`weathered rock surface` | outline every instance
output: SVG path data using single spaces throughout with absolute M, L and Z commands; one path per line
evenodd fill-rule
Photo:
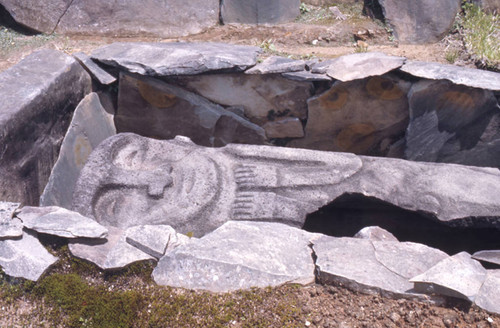
M 303 60 L 296 60 L 284 57 L 276 56 L 270 56 L 262 62 L 244 72 L 247 74 L 266 74 L 283 73 L 301 71 L 305 71 L 306 62 Z
M 189 242 L 190 238 L 185 235 L 179 234 L 170 226 L 166 225 L 147 225 L 143 226 L 136 226 L 128 228 L 125 232 L 126 240 L 129 244 L 154 257 L 158 259 L 162 257 L 165 253 Z
M 7 201 L 13 201 L 20 202 L 26 205 L 38 205 L 40 195 L 47 182 L 52 168 L 56 160 L 61 142 L 71 119 L 72 112 L 83 97 L 90 92 L 91 80 L 89 76 L 77 61 L 68 55 L 49 49 L 35 52 L 14 66 L 0 74 L 1 95 L 0 110 L 0 151 L 2 159 L 0 163 L 0 199 Z
M 19 208 L 20 204 L 18 203 L 4 202 L 0 202 L 0 238 L 6 238 L 21 237 L 23 233 L 23 226 L 21 222 L 16 218 L 14 216 L 15 211 Z
M 398 240 L 393 234 L 388 231 L 377 226 L 369 226 L 371 227 L 366 227 L 362 229 L 357 233 L 354 236 L 354 238 L 366 239 L 374 241 L 391 241 L 398 242 Z
M 276 0 L 272 1 L 262 0 L 223 0 L 221 3 L 221 19 L 224 24 L 231 23 L 254 24 L 276 24 L 290 22 L 294 20 L 300 13 L 299 7 L 300 5 L 300 0 Z
M 454 84 L 444 80 L 437 81 L 427 80 L 422 80 L 413 85 L 408 95 L 410 110 L 410 120 L 407 130 L 405 155 L 407 159 L 422 161 L 443 162 L 454 162 L 482 166 L 495 166 L 500 167 L 500 155 L 470 157 L 471 153 L 495 153 L 495 149 L 500 149 L 500 138 L 499 131 L 492 131 L 490 137 L 484 138 L 488 126 L 500 112 L 493 92 Z M 496 130 L 493 125 L 492 130 Z
M 106 238 L 108 230 L 93 220 L 83 216 L 78 213 L 57 206 L 41 207 L 32 207 L 28 206 L 22 208 L 16 216 L 20 219 L 26 228 L 42 233 L 49 234 L 66 238 Z
M 72 207 L 82 214 L 93 218 L 102 224 L 125 228 L 136 225 L 161 224 L 171 225 L 179 233 L 193 232 L 195 236 L 202 236 L 220 226 L 229 219 L 280 222 L 299 227 L 303 226 L 306 216 L 345 194 L 354 194 L 373 198 L 408 210 L 420 212 L 450 225 L 482 227 L 500 227 L 500 203 L 497 196 L 500 192 L 500 170 L 491 168 L 482 168 L 448 164 L 420 163 L 395 159 L 363 157 L 345 153 L 335 153 L 276 147 L 232 144 L 222 148 L 207 148 L 196 145 L 183 136 L 167 141 L 149 139 L 131 134 L 123 134 L 106 139 L 91 155 L 78 181 Z
M 103 85 L 110 85 L 118 80 L 112 75 L 98 65 L 88 56 L 84 52 L 79 52 L 72 55 L 89 73 L 96 80 Z
M 295 140 L 288 145 L 292 146 L 311 149 L 350 152 L 365 155 L 386 155 L 390 145 L 398 140 L 403 135 L 408 123 L 408 103 L 407 94 L 410 84 L 392 75 L 370 77 L 366 79 L 334 84 L 329 90 L 308 100 L 308 118 L 305 130 L 306 138 Z
M 321 74 L 325 73 L 329 76 L 337 80 L 344 82 L 350 81 L 358 79 L 363 79 L 372 76 L 379 76 L 401 67 L 405 63 L 406 59 L 403 57 L 390 56 L 379 52 L 367 52 L 342 56 L 334 59 L 325 61 L 312 66 L 312 72 Z
M 74 0 L 59 22 L 56 31 L 62 34 L 72 34 L 118 36 L 140 36 L 175 37 L 198 33 L 209 27 L 217 25 L 219 18 L 219 0 L 192 0 L 187 2 L 180 0 L 168 0 L 164 1 L 152 0 L 135 1 L 131 0 L 122 0 L 118 3 L 106 1 Z
M 311 81 L 309 82 L 318 81 L 325 81 L 327 82 L 332 80 L 332 78 L 325 74 L 313 73 L 309 71 L 297 71 L 299 72 L 295 72 L 283 73 L 282 76 L 288 79 L 296 81 Z
M 0 266 L 6 274 L 12 277 L 17 277 L 35 281 L 52 265 L 59 259 L 49 253 L 38 240 L 35 232 L 24 232 L 21 239 L 12 239 L 0 240 Z
M 417 0 L 409 1 L 387 0 L 379 0 L 386 23 L 393 29 L 395 37 L 402 43 L 415 43 L 419 44 L 436 42 L 442 39 L 443 36 L 449 32 L 460 9 L 461 0 Z
M 301 122 L 298 118 L 288 117 L 290 118 L 278 119 L 265 123 L 262 128 L 264 129 L 268 138 L 299 138 L 304 137 L 304 130 Z
M 485 89 L 495 91 L 500 91 L 500 73 L 452 65 L 428 62 L 416 61 L 408 61 L 399 69 L 402 71 L 417 77 L 436 80 L 448 80 L 456 84 L 463 85 L 475 88 Z
M 154 258 L 146 253 L 131 245 L 126 240 L 126 236 L 123 229 L 112 227 L 107 227 L 108 231 L 107 239 L 103 240 L 97 239 L 75 239 L 70 241 L 69 245 L 69 249 L 72 254 L 77 257 L 92 262 L 104 270 L 120 269 L 136 262 L 148 260 L 154 260 Z
M 265 139 L 265 131 L 258 126 L 218 105 L 212 103 L 206 99 L 172 84 L 151 78 L 121 74 L 117 113 L 115 117 L 115 123 L 118 132 L 133 132 L 145 136 L 164 139 L 170 139 L 178 135 L 184 135 L 190 137 L 195 143 L 208 146 L 222 146 L 229 143 L 244 143 L 263 144 Z
M 500 293 L 498 293 L 499 288 L 500 284 L 500 270 L 487 270 L 486 278 L 483 283 L 480 289 L 478 294 L 475 299 L 475 304 L 484 309 L 491 312 L 495 313 L 500 314 Z
M 444 252 L 419 244 L 407 242 L 402 243 L 391 241 L 376 241 L 354 238 L 338 238 L 323 236 L 313 241 L 313 249 L 317 257 L 316 264 L 318 272 L 318 278 L 321 283 L 340 283 L 352 289 L 369 293 L 373 292 L 391 296 L 410 296 L 419 297 L 413 293 L 413 284 L 409 282 L 410 278 L 426 271 L 440 261 L 448 257 Z
M 116 43 L 97 49 L 91 54 L 92 58 L 102 63 L 126 70 L 130 72 L 145 75 L 158 76 L 181 75 L 191 75 L 214 71 L 242 71 L 257 64 L 257 56 L 261 50 L 257 47 L 225 44 L 221 43 L 208 43 Z
M 277 286 L 288 282 L 306 284 L 314 281 L 314 265 L 312 257 L 312 251 L 309 245 L 318 235 L 277 223 L 255 222 L 227 222 L 222 227 L 200 239 L 180 247 L 166 254 L 159 262 L 153 273 L 153 278 L 158 284 L 192 289 L 201 289 L 216 292 L 224 292 L 255 287 Z
M 91 93 L 82 100 L 74 112 L 72 120 L 62 144 L 57 161 L 54 166 L 48 182 L 40 199 L 40 206 L 50 206 L 54 205 L 70 209 L 71 207 L 73 191 L 81 170 L 85 164 L 89 155 L 92 151 L 100 142 L 116 133 L 112 115 L 107 114 L 100 102 L 99 97 L 96 93 Z
M 312 95 L 313 85 L 309 82 L 295 82 L 277 75 L 252 75 L 230 74 L 215 74 L 190 77 L 183 77 L 176 80 L 178 84 L 218 104 L 226 106 L 235 106 L 244 108 L 245 116 L 253 122 L 257 124 L 263 124 L 277 117 L 293 117 L 301 119 L 307 118 L 307 106 L 306 101 Z
M 48 34 L 53 33 L 60 19 L 63 15 L 73 0 L 52 0 L 48 1 L 34 0 L 1 0 L 0 4 L 8 11 L 15 21 L 34 30 Z
M 495 264 L 500 265 L 500 250 L 485 250 L 483 251 L 479 251 L 473 254 L 472 258 L 477 260 L 491 263 Z
M 474 302 L 475 298 L 484 282 L 486 278 L 487 270 L 483 268 L 479 262 L 471 258 L 470 253 L 462 252 L 451 257 L 444 259 L 428 270 L 417 276 L 413 277 L 410 281 L 415 284 L 415 290 L 419 292 L 426 293 L 439 294 L 447 296 L 462 298 Z

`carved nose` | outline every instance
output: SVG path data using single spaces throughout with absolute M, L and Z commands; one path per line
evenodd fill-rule
M 150 173 L 146 182 L 148 187 L 148 196 L 158 198 L 163 196 L 164 189 L 173 185 L 173 179 L 171 174 L 172 170 L 172 165 L 165 164 L 156 169 Z

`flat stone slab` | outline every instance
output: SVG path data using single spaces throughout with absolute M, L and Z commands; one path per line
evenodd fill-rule
M 12 239 L 0 240 L 0 266 L 6 274 L 12 277 L 22 278 L 34 281 L 37 281 L 42 274 L 53 264 L 59 259 L 49 253 L 38 240 L 35 232 L 24 232 L 21 239 Z
M 500 293 L 498 292 L 500 288 L 500 270 L 487 270 L 487 274 L 482 286 L 481 287 L 478 294 L 475 299 L 475 304 L 480 307 L 487 311 L 495 313 L 500 315 Z
M 73 111 L 84 96 L 90 92 L 91 86 L 91 78 L 78 62 L 72 57 L 54 50 L 45 49 L 34 52 L 14 66 L 0 73 L 1 96 L 0 109 L 0 151 L 2 160 L 0 162 L 0 200 L 20 202 L 26 205 L 38 205 L 40 196 L 49 178 L 51 169 L 55 163 L 63 137 L 68 127 Z
M 72 56 L 77 59 L 82 66 L 89 72 L 93 78 L 103 85 L 109 85 L 113 83 L 117 82 L 117 78 L 107 72 L 98 65 L 88 56 L 82 52 L 72 54 Z
M 128 228 L 125 232 L 127 244 L 128 243 L 146 253 L 158 259 L 162 257 L 165 253 L 189 242 L 190 238 L 185 235 L 179 234 L 170 226 L 166 225 L 147 225 L 143 226 L 136 226 Z
M 167 286 L 206 290 L 217 292 L 225 292 L 256 287 L 278 286 L 287 283 L 294 283 L 307 284 L 315 281 L 314 266 L 310 244 L 312 239 L 318 236 L 303 230 L 276 223 L 256 222 L 229 222 L 202 238 L 177 248 L 160 259 L 158 265 L 153 272 L 153 278 L 158 284 Z
M 390 56 L 379 52 L 366 52 L 347 55 L 313 65 L 312 70 L 313 73 L 325 73 L 334 79 L 345 82 L 359 79 L 363 79 L 372 76 L 379 76 L 401 67 L 407 59 L 403 57 Z
M 305 71 L 306 62 L 303 60 L 296 60 L 284 57 L 276 56 L 272 56 L 267 58 L 262 62 L 244 72 L 247 74 L 268 74 L 283 73 L 301 71 Z
M 271 1 L 263 0 L 225 0 L 221 2 L 221 19 L 224 24 L 230 23 L 251 24 L 277 24 L 291 22 L 300 14 L 300 0 L 275 0 Z
M 398 240 L 393 234 L 386 230 L 377 226 L 369 226 L 371 227 L 366 227 L 362 229 L 357 233 L 354 236 L 354 238 L 366 239 L 374 241 L 391 241 L 398 242 Z
M 4 238 L 21 237 L 23 233 L 23 226 L 20 220 L 14 217 L 14 213 L 19 207 L 21 203 L 0 202 L 0 238 Z
M 491 263 L 495 264 L 500 265 L 500 250 L 485 250 L 483 251 L 479 251 L 473 254 L 472 258 L 477 260 Z
M 380 200 L 407 210 L 421 212 L 451 226 L 470 227 L 500 227 L 500 205 L 500 170 L 492 168 L 481 168 L 450 164 L 421 163 L 395 159 L 358 156 L 351 154 L 265 146 L 231 144 L 220 148 L 199 147 L 185 137 L 178 137 L 173 140 L 154 140 L 131 134 L 121 134 L 107 139 L 93 151 L 78 181 L 73 200 L 73 209 L 103 224 L 125 228 L 136 225 L 166 224 L 183 234 L 192 232 L 196 238 L 216 229 L 229 220 L 246 220 L 280 222 L 299 227 L 303 226 L 307 216 L 345 194 L 355 194 Z
M 121 229 L 113 227 L 107 227 L 108 231 L 107 239 L 103 240 L 95 239 L 81 239 L 71 240 L 69 244 L 69 249 L 72 255 L 82 259 L 86 260 L 95 264 L 104 270 L 120 269 L 136 262 L 148 260 L 154 260 L 155 258 L 133 246 L 126 242 L 126 238 L 125 231 Z
M 50 234 L 66 238 L 104 238 L 108 235 L 108 230 L 93 220 L 83 216 L 79 213 L 55 206 L 45 207 L 30 207 L 28 206 L 21 209 L 17 216 L 26 228 L 34 230 L 40 233 Z
M 417 77 L 436 80 L 446 79 L 454 83 L 471 87 L 496 91 L 500 91 L 500 73 L 470 68 L 460 67 L 454 65 L 417 61 L 408 61 L 399 69 L 402 71 Z
M 438 263 L 427 271 L 417 276 L 413 277 L 410 281 L 415 284 L 415 290 L 425 293 L 434 294 L 438 294 L 465 299 L 474 302 L 477 295 L 486 278 L 487 270 L 483 268 L 479 262 L 471 258 L 470 254 L 465 252 L 461 252 Z
M 316 264 L 318 272 L 318 278 L 321 283 L 340 283 L 354 290 L 369 293 L 379 293 L 383 295 L 402 297 L 419 297 L 413 290 L 413 284 L 408 281 L 417 274 L 423 273 L 440 261 L 448 257 L 444 252 L 419 244 L 408 242 L 380 241 L 374 241 L 366 239 L 350 238 L 339 238 L 323 236 L 313 241 L 313 249 L 317 257 Z
M 58 158 L 53 168 L 47 184 L 40 198 L 40 206 L 58 206 L 70 209 L 75 185 L 81 170 L 85 164 L 89 155 L 98 144 L 107 138 L 117 133 L 114 125 L 113 116 L 107 113 L 101 104 L 99 97 L 96 93 L 90 93 L 80 102 L 75 111 L 69 127 L 67 131 L 60 149 Z
M 262 51 L 258 47 L 234 45 L 219 43 L 208 43 L 116 43 L 97 49 L 91 54 L 92 58 L 102 63 L 142 75 L 159 76 L 182 75 L 191 75 L 214 71 L 243 71 L 257 63 L 257 55 Z
M 282 76 L 288 79 L 296 81 L 307 81 L 311 82 L 318 81 L 330 81 L 333 79 L 332 78 L 325 74 L 313 73 L 309 71 L 297 71 L 299 72 L 295 72 L 283 73 Z

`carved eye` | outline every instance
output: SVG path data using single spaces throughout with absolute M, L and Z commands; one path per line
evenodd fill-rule
M 115 151 L 113 158 L 113 163 L 115 166 L 129 170 L 138 170 L 142 168 L 146 157 L 147 147 L 145 143 L 134 140 L 134 141 L 127 143 L 123 145 L 118 145 L 118 147 Z
M 386 78 L 381 77 L 377 76 L 369 79 L 366 85 L 366 89 L 369 94 L 379 99 L 388 100 L 394 100 L 399 99 L 404 96 L 403 91 L 392 81 Z

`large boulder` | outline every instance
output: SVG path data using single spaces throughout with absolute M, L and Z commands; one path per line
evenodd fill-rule
M 390 0 L 378 0 L 381 6 L 386 23 L 393 29 L 395 37 L 402 43 L 430 43 L 439 41 L 443 36 L 449 32 L 454 22 L 456 15 L 460 11 L 461 0 L 414 0 L 410 1 Z
M 193 75 L 213 71 L 242 71 L 257 64 L 257 56 L 261 50 L 257 47 L 205 42 L 207 43 L 115 43 L 98 49 L 93 52 L 91 57 L 99 62 L 134 73 L 153 76 L 186 75 Z
M 158 284 L 176 287 L 207 290 L 215 292 L 224 292 L 257 287 L 277 286 L 286 283 L 297 283 L 306 284 L 314 282 L 315 278 L 314 272 L 315 268 L 310 243 L 317 235 L 302 230 L 277 223 L 255 222 L 227 222 L 222 227 L 200 239 L 179 247 L 163 256 L 153 272 L 153 278 Z
M 75 110 L 70 126 L 67 131 L 60 149 L 59 156 L 53 168 L 48 182 L 39 201 L 41 206 L 60 206 L 68 209 L 71 208 L 72 198 L 75 185 L 81 170 L 85 164 L 88 157 L 92 151 L 100 142 L 116 133 L 113 120 L 113 116 L 107 113 L 101 104 L 97 93 L 91 93 L 84 98 Z
M 145 136 L 163 139 L 170 139 L 178 135 L 188 136 L 197 144 L 209 146 L 222 146 L 229 143 L 243 143 L 262 144 L 265 139 L 264 130 L 258 126 L 218 105 L 212 103 L 206 99 L 179 87 L 153 78 L 134 76 L 126 74 L 121 74 L 119 92 L 117 113 L 115 117 L 115 123 L 118 132 L 133 132 Z
M 500 192 L 500 170 L 491 168 L 482 168 L 448 164 L 421 163 L 395 159 L 365 157 L 349 154 L 264 146 L 230 144 L 222 148 L 210 148 L 198 146 L 185 137 L 178 137 L 169 141 L 150 139 L 131 134 L 121 134 L 105 140 L 91 155 L 81 174 L 74 194 L 73 207 L 83 215 L 94 218 L 103 225 L 124 228 L 136 225 L 165 224 L 184 234 L 191 232 L 201 237 L 231 219 L 242 220 L 280 222 L 299 227 L 303 226 L 307 215 L 330 203 L 345 194 L 369 197 L 409 210 L 419 212 L 449 225 L 481 227 L 500 227 L 500 204 L 497 196 Z
M 224 24 L 231 23 L 256 24 L 276 24 L 290 22 L 294 20 L 300 13 L 300 0 L 276 0 L 272 1 L 264 0 L 222 0 L 221 5 L 221 19 Z
M 74 58 L 54 50 L 41 50 L 32 54 L 14 66 L 0 74 L 1 95 L 0 110 L 0 151 L 2 159 L 0 163 L 0 199 L 21 202 L 27 205 L 37 205 L 41 194 L 48 180 L 53 166 L 57 159 L 60 146 L 74 110 L 83 97 L 91 91 L 91 80 L 88 74 Z

